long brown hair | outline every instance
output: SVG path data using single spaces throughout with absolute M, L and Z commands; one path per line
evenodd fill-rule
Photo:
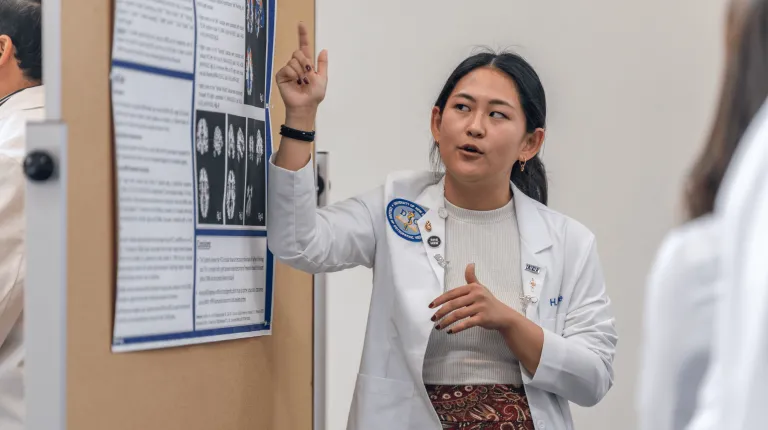
M 768 0 L 751 0 L 748 5 L 743 5 L 737 13 L 733 8 L 729 17 L 731 26 L 730 43 L 724 82 L 721 90 L 719 106 L 708 143 L 695 164 L 690 176 L 686 197 L 688 214 L 691 219 L 713 212 L 715 199 L 723 178 L 741 138 L 756 114 L 768 97 Z

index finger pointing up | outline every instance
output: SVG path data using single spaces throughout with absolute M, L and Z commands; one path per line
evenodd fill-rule
M 314 58 L 310 50 L 309 34 L 305 24 L 303 22 L 299 22 L 298 28 L 299 38 L 299 48 L 304 54 L 309 59 Z

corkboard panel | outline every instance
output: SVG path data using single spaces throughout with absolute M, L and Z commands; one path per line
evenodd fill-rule
M 137 429 L 232 430 L 250 429 L 281 430 L 312 429 L 312 277 L 280 265 L 276 269 L 273 336 L 146 352 L 112 354 L 110 348 L 113 315 L 115 268 L 115 218 L 109 79 L 112 3 L 101 0 L 61 0 L 62 22 L 62 117 L 68 126 L 67 277 L 68 290 L 67 365 L 67 421 L 69 430 L 133 430 Z M 276 52 L 276 68 L 287 61 L 296 46 L 295 24 L 299 20 L 307 22 L 313 34 L 314 2 L 310 0 L 278 0 Z M 284 113 L 276 88 L 273 93 L 273 125 L 278 126 Z

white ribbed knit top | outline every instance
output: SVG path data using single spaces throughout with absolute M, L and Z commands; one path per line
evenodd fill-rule
M 520 298 L 523 294 L 520 259 L 520 239 L 513 198 L 503 208 L 487 211 L 476 211 L 459 208 L 446 200 L 445 204 L 448 215 L 446 222 L 445 257 L 449 263 L 445 271 L 445 285 L 448 290 L 466 285 L 465 272 L 467 264 L 476 263 L 475 272 L 479 282 L 489 289 L 499 300 L 521 313 L 524 309 Z M 447 334 L 447 328 L 432 331 L 426 352 L 423 373 L 425 383 L 445 385 L 462 384 L 523 384 L 518 362 L 499 332 L 475 327 L 456 334 Z

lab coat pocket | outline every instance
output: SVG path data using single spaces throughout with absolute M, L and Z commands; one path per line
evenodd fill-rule
M 408 424 L 414 391 L 413 383 L 383 378 L 362 374 L 358 374 L 350 418 L 350 425 L 348 430 L 377 430 L 406 429 Z

